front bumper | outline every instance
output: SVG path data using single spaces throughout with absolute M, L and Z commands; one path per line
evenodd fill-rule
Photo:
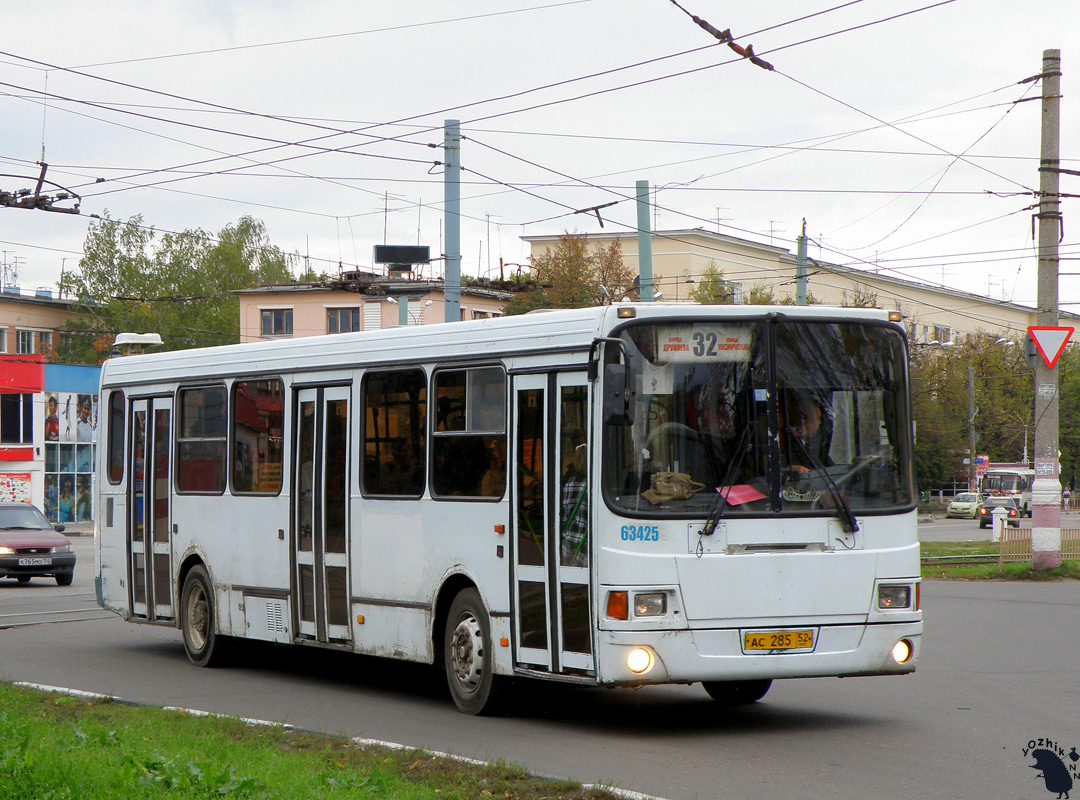
M 76 562 L 76 555 L 72 553 L 61 553 L 62 554 L 36 555 L 31 556 L 18 554 L 0 556 L 0 577 L 7 577 L 16 578 L 20 576 L 36 577 L 53 576 L 73 573 Z M 28 560 L 38 563 L 19 563 Z
M 832 676 L 897 675 L 915 671 L 923 625 L 921 621 L 816 627 L 814 651 L 785 653 L 743 653 L 741 632 L 739 628 L 671 631 L 602 631 L 599 652 L 599 683 L 628 685 Z M 626 667 L 626 654 L 635 647 L 648 647 L 655 655 L 652 668 L 642 676 L 633 673 Z M 912 656 L 903 664 L 896 663 L 890 652 L 900 639 L 907 639 L 912 645 Z

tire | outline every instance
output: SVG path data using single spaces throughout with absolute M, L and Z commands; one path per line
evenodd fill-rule
M 477 591 L 471 587 L 458 593 L 450 607 L 444 635 L 443 659 L 450 693 L 457 708 L 464 713 L 474 715 L 491 715 L 498 711 L 504 681 L 494 674 L 494 651 L 488 615 Z
M 190 570 L 185 579 L 181 596 L 180 621 L 185 651 L 192 664 L 202 667 L 220 666 L 225 662 L 228 645 L 227 638 L 217 633 L 216 616 L 212 583 L 206 570 L 202 565 L 196 565 Z
M 58 574 L 55 576 L 55 580 L 58 586 L 70 586 L 73 581 L 73 571 L 68 573 Z
M 772 684 L 772 679 L 762 680 L 730 681 L 705 681 L 701 683 L 703 687 L 713 700 L 722 705 L 728 707 L 751 704 L 760 700 L 769 690 Z
M 19 583 L 23 584 L 28 583 L 31 579 L 31 575 L 19 575 L 15 577 Z

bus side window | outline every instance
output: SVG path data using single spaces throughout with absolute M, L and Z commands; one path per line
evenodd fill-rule
M 180 389 L 180 422 L 177 443 L 177 491 L 182 492 L 219 494 L 225 491 L 227 453 L 227 409 L 225 388 L 221 386 Z
M 125 410 L 125 397 L 123 391 L 114 391 L 109 395 L 108 408 L 107 472 L 108 479 L 111 484 L 117 484 L 121 482 L 123 475 L 124 458 Z
M 361 480 L 363 494 L 409 497 L 418 497 L 423 494 L 425 482 L 426 396 L 426 377 L 422 369 L 370 372 L 365 375 L 362 384 L 364 424 L 364 462 Z
M 481 497 L 498 498 L 503 496 L 506 482 L 505 459 L 506 380 L 504 371 L 498 366 L 457 370 L 442 370 L 435 373 L 434 388 L 437 422 L 432 437 L 433 454 L 432 495 L 438 497 Z

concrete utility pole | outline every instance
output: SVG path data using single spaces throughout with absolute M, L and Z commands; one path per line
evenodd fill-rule
M 969 364 L 968 369 L 968 384 L 967 382 L 969 405 L 968 419 L 969 483 L 968 487 L 970 491 L 976 491 L 978 486 L 976 458 L 977 444 L 977 436 L 975 426 L 975 419 L 977 412 L 975 397 L 974 366 Z
M 460 321 L 460 278 L 461 274 L 460 229 L 460 151 L 461 144 L 460 125 L 458 120 L 444 120 L 444 212 L 446 232 L 445 247 L 444 308 L 445 312 L 444 321 L 449 322 Z
M 641 301 L 650 302 L 654 300 L 654 290 L 652 260 L 652 247 L 649 210 L 649 183 L 645 180 L 638 180 L 636 184 L 637 198 L 637 229 L 639 268 L 639 295 Z
M 796 305 L 803 306 L 807 304 L 807 252 L 806 221 L 804 217 L 802 224 L 801 234 L 797 238 L 796 284 Z
M 1042 71 L 1042 112 L 1039 210 L 1037 309 L 1037 325 L 1055 327 L 1059 325 L 1058 292 L 1058 246 L 1063 228 L 1059 190 L 1060 84 L 1060 50 L 1052 49 L 1043 51 Z M 1035 382 L 1035 435 L 1034 456 L 1035 478 L 1032 494 L 1032 567 L 1037 570 L 1052 569 L 1062 565 L 1060 495 L 1058 374 L 1041 359 L 1036 363 Z

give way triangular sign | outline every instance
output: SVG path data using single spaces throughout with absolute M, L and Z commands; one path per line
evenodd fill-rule
M 1040 326 L 1029 326 L 1027 330 L 1034 341 L 1041 356 L 1049 369 L 1053 369 L 1066 344 L 1074 331 L 1074 327 Z

